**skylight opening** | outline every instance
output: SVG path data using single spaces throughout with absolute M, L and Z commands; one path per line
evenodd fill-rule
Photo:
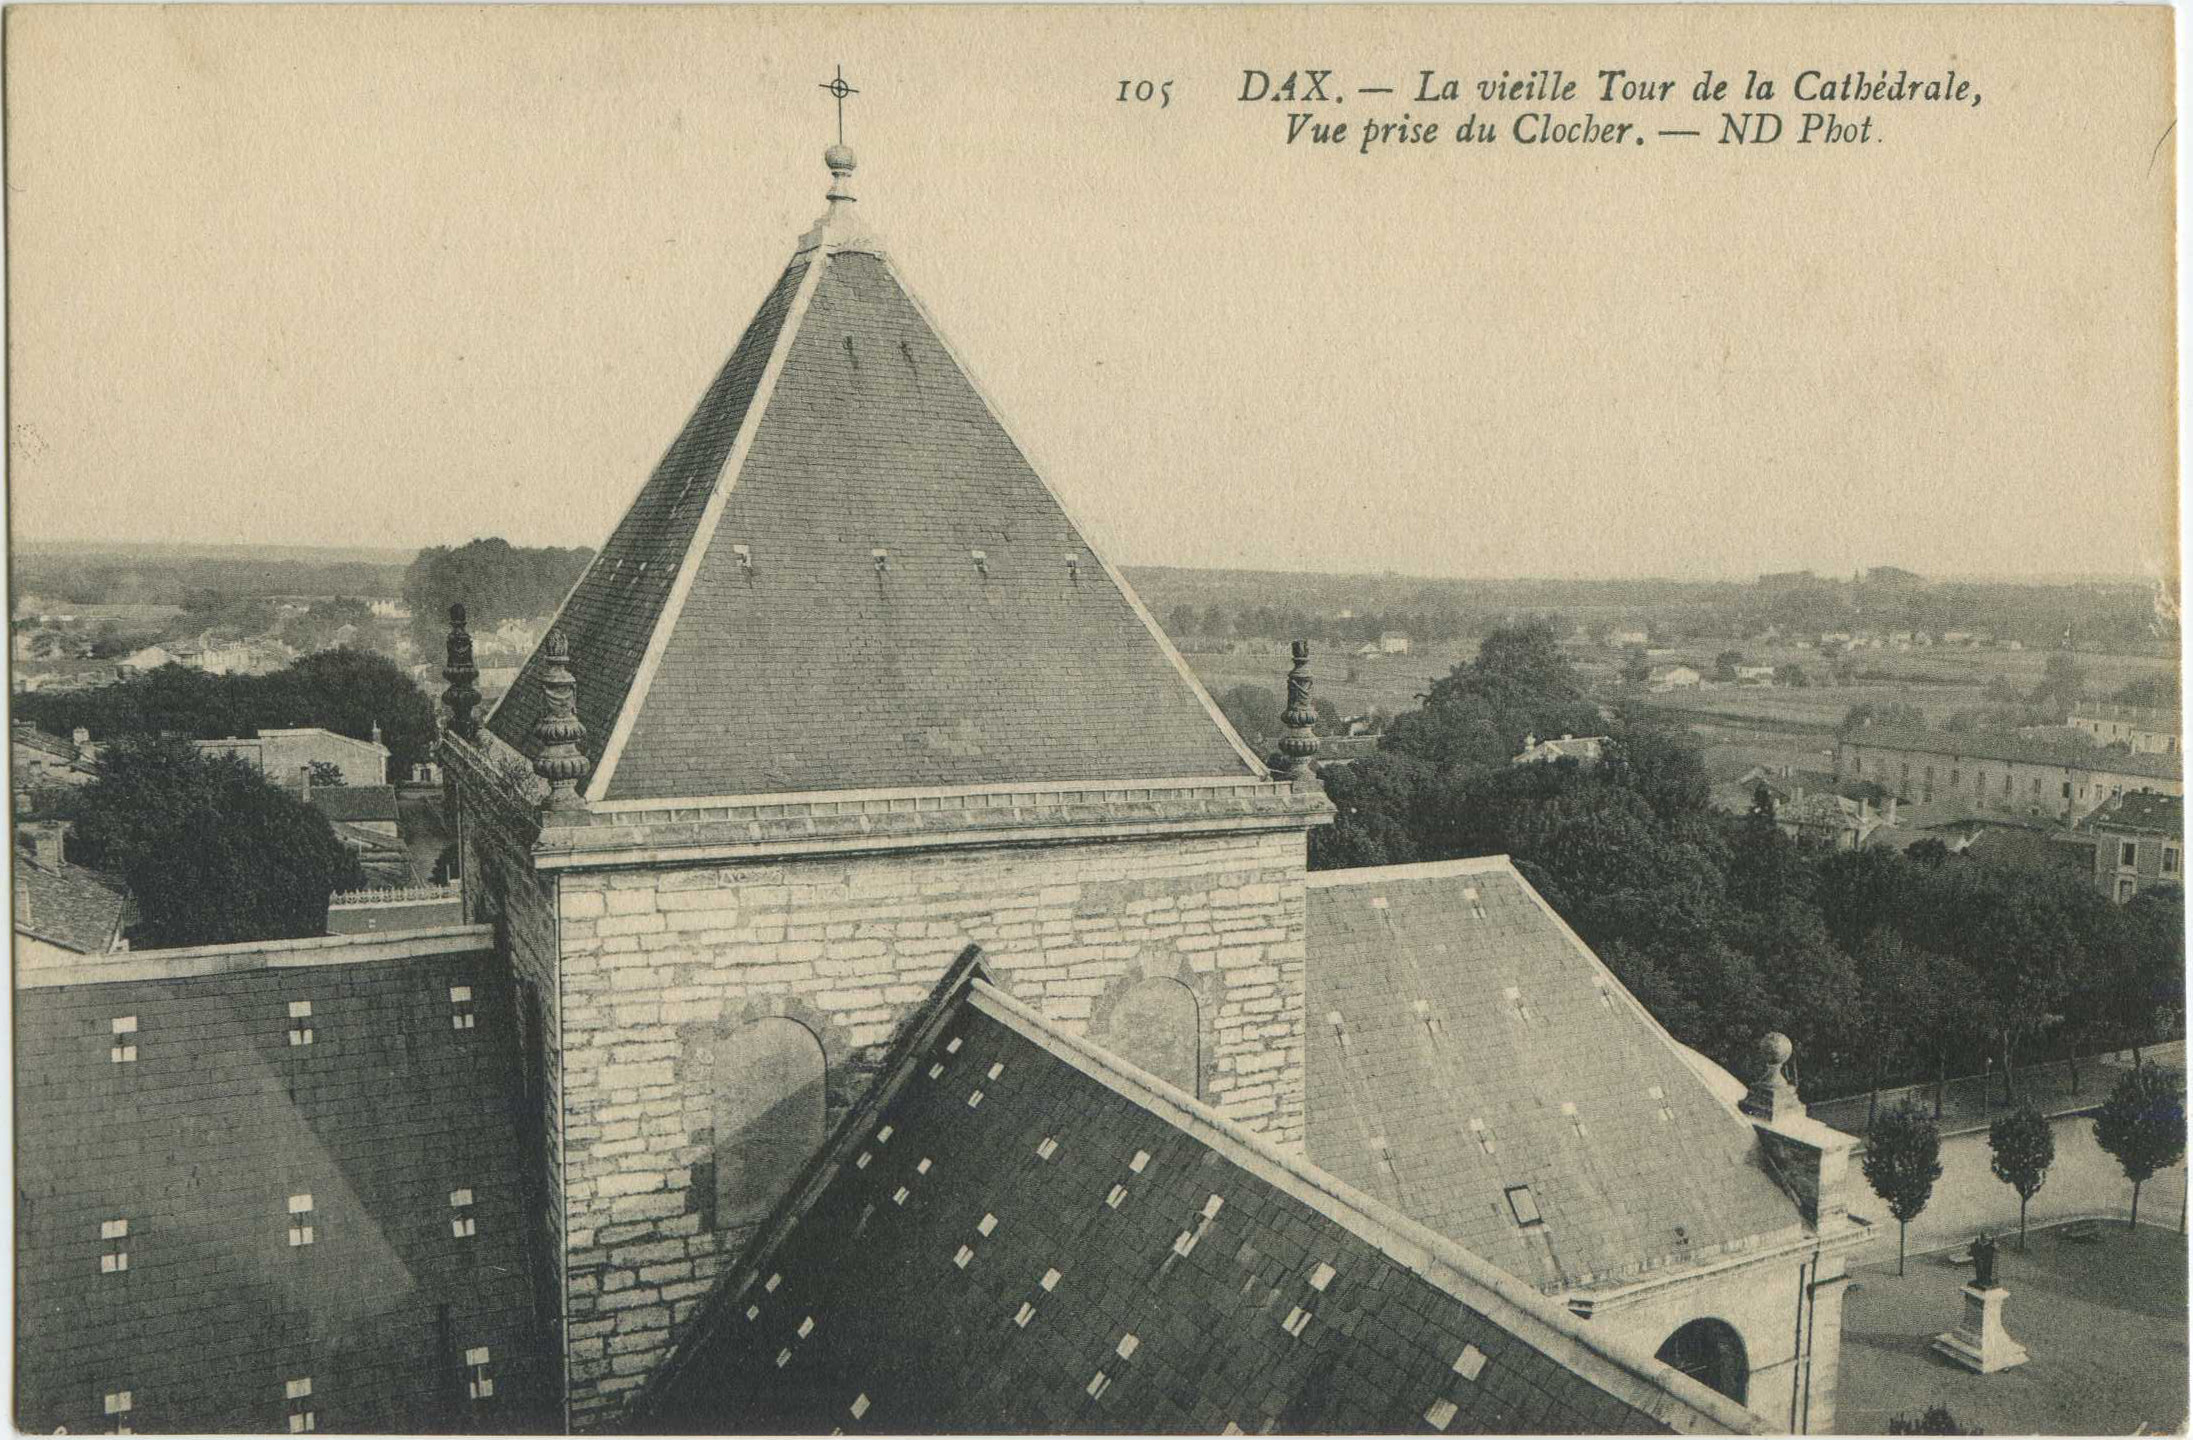
M 994 1214 L 986 1213 L 978 1224 L 978 1232 L 981 1236 L 986 1238 L 992 1234 L 997 1227 L 998 1221 Z
M 287 1207 L 289 1217 L 288 1244 L 294 1248 L 312 1245 L 315 1241 L 315 1232 L 312 1220 L 314 1209 L 313 1197 L 309 1193 L 289 1196 Z
M 1013 1322 L 1017 1328 L 1024 1328 L 1032 1318 L 1035 1312 L 1033 1305 L 1024 1301 L 1020 1305 Z
M 1483 1368 L 1487 1357 L 1484 1352 L 1473 1344 L 1466 1344 L 1454 1363 L 1452 1368 L 1454 1373 L 1467 1380 L 1475 1381 Z
M 1281 1326 L 1289 1336 L 1298 1338 L 1303 1334 L 1312 1317 L 1312 1312 L 1301 1307 L 1293 1307 Z
M 1508 1187 L 1505 1193 L 1515 1220 L 1520 1226 L 1529 1227 L 1543 1224 L 1543 1218 L 1534 1195 L 1528 1185 Z
M 1054 1157 L 1059 1147 L 1056 1139 L 1052 1137 L 1045 1137 L 1039 1144 L 1036 1151 L 1039 1158 L 1047 1161 Z
M 1130 1359 L 1139 1347 L 1139 1338 L 1130 1331 L 1122 1336 L 1115 1348 L 1115 1353 L 1122 1359 Z
M 473 1191 L 469 1188 L 461 1188 L 451 1192 L 449 1198 L 452 1211 L 451 1230 L 454 1238 L 469 1238 L 476 1234 Z
M 1149 1152 L 1138 1150 L 1130 1162 L 1130 1171 L 1135 1174 L 1140 1174 L 1145 1170 L 1151 1159 Z
M 468 1386 L 469 1398 L 480 1403 L 492 1398 L 495 1392 L 495 1380 L 490 1372 L 491 1358 L 489 1347 L 481 1346 L 467 1349 L 465 1359 L 469 1373 Z
M 1040 1282 L 1041 1288 L 1047 1292 L 1054 1291 L 1062 1277 L 1061 1272 L 1055 1268 L 1049 1268 L 1045 1273 Z
M 1323 1294 L 1337 1274 L 1335 1267 L 1327 1263 L 1320 1262 L 1314 1269 L 1309 1282 L 1313 1290 Z
M 1444 1432 L 1455 1417 L 1458 1411 L 1457 1405 L 1450 1400 L 1442 1399 L 1433 1403 L 1425 1413 L 1424 1419 L 1436 1430 Z
M 864 1392 L 856 1396 L 850 1407 L 850 1415 L 857 1420 L 865 1415 L 870 1406 L 869 1398 Z
M 1117 1209 L 1123 1202 L 1127 1195 L 1126 1188 L 1122 1185 L 1115 1184 L 1108 1194 L 1105 1202 L 1108 1208 Z
M 101 1239 L 105 1243 L 100 1262 L 101 1274 L 127 1273 L 129 1267 L 129 1249 L 128 1245 L 129 1223 L 125 1217 L 103 1221 L 100 1228 Z

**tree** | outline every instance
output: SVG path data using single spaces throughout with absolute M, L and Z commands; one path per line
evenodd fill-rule
M 344 772 L 338 763 L 322 760 L 313 760 L 306 763 L 311 785 L 316 788 L 325 786 L 340 787 L 346 784 Z
M 1507 766 L 1527 735 L 1593 734 L 1600 723 L 1599 713 L 1547 625 L 1533 622 L 1491 630 L 1481 643 L 1478 655 L 1435 682 L 1417 712 L 1397 717 L 1386 733 L 1385 748 L 1408 754 L 1441 769 L 1457 766 L 1479 769 Z
M 421 549 L 404 575 L 402 597 L 412 613 L 412 638 L 418 654 L 431 656 L 439 653 L 449 606 L 460 601 L 468 606 L 470 622 L 477 628 L 491 628 L 503 621 L 553 615 L 592 559 L 593 552 L 583 548 L 518 548 L 499 538 L 482 538 L 457 547 L 435 546 Z
M 2059 650 L 2049 655 L 2044 663 L 2043 677 L 2030 694 L 2033 703 L 2047 708 L 2059 718 L 2067 714 L 2085 695 L 2087 673 L 2069 650 Z
M 1861 1168 L 1870 1187 L 1886 1204 L 1899 1225 L 1898 1276 L 1904 1275 L 1906 1227 L 1924 1210 L 1931 1199 L 1932 1187 L 1941 1174 L 1939 1130 L 1933 1120 L 1908 1100 L 1878 1119 L 1868 1140 Z
M 1907 1417 L 1903 1415 L 1891 1416 L 1886 1430 L 1889 1435 L 1969 1436 L 1984 1435 L 1984 1431 L 1976 1427 L 1969 1428 L 1963 1427 L 1946 1407 L 1935 1404 L 1919 1415 Z
M 1633 685 L 1643 684 L 1650 678 L 1651 664 L 1646 647 L 1633 644 L 1625 648 L 1625 656 L 1620 672 L 1623 682 Z
M 1850 707 L 1838 727 L 1838 734 L 1846 736 L 1868 725 L 1894 729 L 1925 729 L 1928 723 L 1922 707 L 1906 702 L 1862 702 Z
M 1717 680 L 1725 683 L 1737 680 L 1737 667 L 1745 663 L 1745 655 L 1740 651 L 1731 649 L 1720 652 L 1716 657 L 1714 664 L 1714 675 Z
M 1786 688 L 1809 688 L 1810 681 L 1802 666 L 1790 661 L 1775 668 L 1775 681 L 1777 685 Z
M 2151 675 L 2128 682 L 2113 693 L 2112 700 L 2116 703 L 2137 706 L 2163 708 L 2178 708 L 2181 701 L 2179 676 L 2174 671 Z
M 153 947 L 245 942 L 325 934 L 329 893 L 365 883 L 357 861 L 319 813 L 236 758 L 202 758 L 187 742 L 161 737 L 134 737 L 106 747 L 100 777 L 81 791 L 70 849 L 74 860 L 120 876 L 130 887 L 141 918 L 135 934 Z
M 1177 642 L 1196 633 L 1197 613 L 1192 604 L 1175 604 L 1169 612 L 1165 628 L 1169 638 Z
M 2036 1108 L 2028 1104 L 1996 1119 L 1989 1129 L 1992 1170 L 1998 1179 L 2011 1186 L 2020 1196 L 2020 1252 L 2026 1250 L 2026 1212 L 2028 1203 L 2042 1186 L 2055 1157 L 2052 1127 Z
M 2094 1133 L 2098 1144 L 2116 1158 L 2134 1188 L 2129 1224 L 2136 1224 L 2140 1187 L 2158 1171 L 2178 1162 L 2186 1151 L 2185 1086 L 2182 1074 L 2143 1064 L 2129 1071 L 2117 1084 L 2094 1118 Z

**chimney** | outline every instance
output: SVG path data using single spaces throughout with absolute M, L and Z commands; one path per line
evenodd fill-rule
M 63 866 L 65 838 L 70 827 L 65 821 L 42 821 L 23 827 L 30 841 L 33 860 L 43 869 L 56 872 Z
M 311 769 L 309 764 L 303 764 L 298 767 L 299 796 L 301 800 L 309 803 L 311 796 Z
M 72 731 L 72 743 L 79 752 L 83 751 L 89 746 L 91 737 L 88 728 L 79 726 Z
M 1525 734 L 1523 742 L 1523 752 L 1527 753 L 1536 748 L 1538 741 L 1535 732 Z
M 1766 1069 L 1761 1078 L 1753 1083 L 1738 1108 L 1752 1122 L 1769 1169 L 1797 1203 L 1807 1223 L 1817 1231 L 1846 1213 L 1843 1191 L 1854 1138 L 1809 1117 L 1784 1069 L 1794 1050 L 1787 1037 L 1771 1031 L 1761 1038 L 1760 1053 Z
M 1886 798 L 1885 804 L 1884 817 L 1886 825 L 1893 826 L 1897 824 L 1897 815 L 1898 797 L 1892 794 Z
M 376 718 L 372 723 L 370 734 L 371 742 L 376 745 L 383 745 L 382 730 Z

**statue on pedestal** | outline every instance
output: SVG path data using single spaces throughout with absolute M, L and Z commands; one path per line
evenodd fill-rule
M 1973 1241 L 1972 1250 L 1976 1288 L 1988 1291 L 1997 1287 L 1996 1270 L 1998 1245 L 1992 1235 L 1984 1231 Z

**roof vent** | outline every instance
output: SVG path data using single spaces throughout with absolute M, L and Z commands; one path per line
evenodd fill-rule
M 732 545 L 732 552 L 735 557 L 742 572 L 750 573 L 753 568 L 753 562 L 750 547 L 743 543 Z
M 987 578 L 988 573 L 986 551 L 979 548 L 970 550 L 971 558 L 979 575 Z
M 877 547 L 871 552 L 875 570 L 879 575 L 889 570 L 889 553 L 885 548 Z

